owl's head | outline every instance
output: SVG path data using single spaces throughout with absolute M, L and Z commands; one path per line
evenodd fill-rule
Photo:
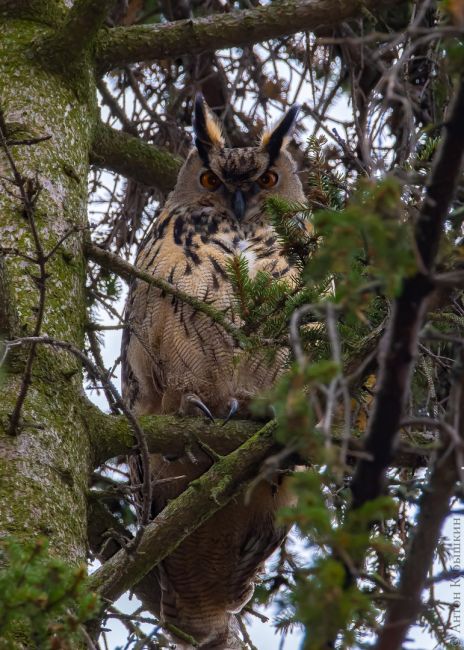
M 216 117 L 206 104 L 202 96 L 198 94 L 195 104 L 194 126 L 195 132 L 195 147 L 190 153 L 180 172 L 176 186 L 171 199 L 183 204 L 190 203 L 209 204 L 232 212 L 239 221 L 253 219 L 258 213 L 262 213 L 265 199 L 274 193 L 293 201 L 305 201 L 301 183 L 296 173 L 296 166 L 286 148 L 299 108 L 294 105 L 272 130 L 264 132 L 258 145 L 244 148 L 226 148 L 221 127 Z

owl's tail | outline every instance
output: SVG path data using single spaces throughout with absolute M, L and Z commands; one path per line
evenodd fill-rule
M 243 650 L 245 647 L 239 636 L 239 630 L 235 616 L 232 613 L 226 621 L 222 620 L 212 627 L 213 631 L 208 634 L 206 639 L 199 640 L 200 645 L 196 647 L 202 650 Z M 179 639 L 172 635 L 176 645 L 176 650 L 194 650 L 194 646 L 191 644 Z M 213 623 L 213 621 L 208 621 L 208 626 Z M 208 632 L 205 628 L 202 632 Z

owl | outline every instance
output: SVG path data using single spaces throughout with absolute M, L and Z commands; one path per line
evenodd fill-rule
M 305 199 L 294 161 L 285 147 L 299 108 L 293 106 L 273 130 L 264 133 L 258 145 L 244 148 L 226 148 L 220 124 L 200 95 L 195 100 L 195 145 L 180 171 L 176 185 L 138 255 L 136 267 L 170 282 L 174 287 L 214 306 L 239 326 L 228 269 L 235 256 L 245 255 L 251 277 L 263 270 L 276 279 L 291 279 L 294 270 L 285 255 L 265 207 L 265 200 L 273 194 L 298 203 Z M 262 352 L 241 351 L 235 340 L 207 315 L 147 284 L 135 279 L 128 296 L 123 347 L 123 397 L 137 415 L 158 414 L 205 415 L 210 418 L 248 417 L 250 401 L 260 392 L 271 387 L 285 366 L 286 352 L 278 353 L 272 360 Z M 292 500 L 287 486 L 277 480 L 260 482 L 246 498 L 237 498 L 191 534 L 157 569 L 158 580 L 149 599 L 153 612 L 195 638 L 203 649 L 226 650 L 239 647 L 234 628 L 235 616 L 251 598 L 255 579 L 267 557 L 279 546 L 286 532 L 276 524 L 275 511 Z M 153 517 L 211 465 L 212 459 L 200 448 L 193 458 L 152 455 L 151 468 L 155 479 L 174 478 L 155 487 L 152 511 Z M 179 639 L 177 648 L 188 648 Z

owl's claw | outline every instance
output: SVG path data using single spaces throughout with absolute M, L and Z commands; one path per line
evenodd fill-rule
M 229 412 L 227 416 L 224 420 L 222 424 L 223 427 L 236 413 L 237 413 L 239 405 L 238 400 L 234 398 L 233 397 L 230 401 L 230 408 Z
M 209 419 L 214 423 L 215 421 L 213 416 L 208 408 L 198 397 L 192 395 L 188 395 L 186 399 L 190 403 L 202 411 L 208 419 Z

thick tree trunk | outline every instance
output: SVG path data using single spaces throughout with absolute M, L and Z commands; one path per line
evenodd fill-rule
M 2 20 L 0 46 L 0 106 L 7 138 L 16 142 L 51 136 L 48 140 L 33 144 L 11 145 L 10 150 L 18 171 L 26 182 L 24 189 L 29 195 L 36 181 L 40 192 L 34 209 L 33 224 L 25 211 L 19 187 L 3 179 L 0 194 L 0 244 L 4 253 L 2 277 L 7 277 L 14 297 L 15 320 L 21 336 L 35 332 L 40 295 L 40 266 L 28 258 L 37 258 L 37 242 L 32 234 L 34 225 L 45 257 L 69 231 L 68 236 L 46 263 L 45 304 L 41 333 L 82 345 L 85 319 L 83 234 L 86 218 L 88 155 L 95 112 L 95 90 L 90 68 L 84 61 L 70 79 L 47 69 L 47 61 L 37 56 L 31 45 L 49 32 L 40 21 L 36 3 L 0 3 Z M 29 347 L 15 347 L 9 352 L 7 372 L 0 376 L 0 535 L 29 539 L 44 533 L 49 539 L 52 552 L 70 562 L 84 562 L 86 555 L 86 497 L 90 458 L 90 448 L 84 420 L 78 408 L 82 380 L 80 363 L 69 353 L 38 345 L 32 365 L 31 383 L 13 432 L 11 417 L 21 391 Z M 13 179 L 12 167 L 4 151 L 0 155 L 3 176 Z M 0 281 L 0 302 L 5 302 L 7 291 Z M 11 305 L 3 312 L 12 314 Z

